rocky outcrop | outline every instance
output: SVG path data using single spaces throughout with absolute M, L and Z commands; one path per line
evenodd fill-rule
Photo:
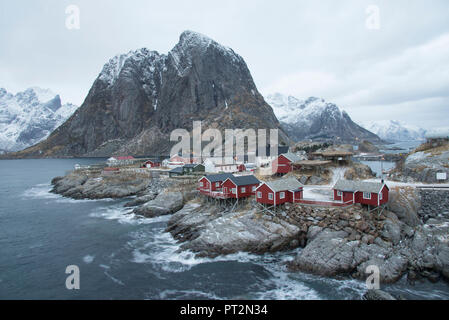
M 184 209 L 174 214 L 168 223 L 167 231 L 171 233 L 175 239 L 184 242 L 181 248 L 195 252 L 200 256 L 214 257 L 219 255 L 240 252 L 247 252 L 258 253 L 273 252 L 298 247 L 304 240 L 305 235 L 304 231 L 280 217 L 273 217 L 257 214 L 255 210 L 238 210 L 234 212 L 224 211 L 218 211 L 213 207 L 202 206 L 198 204 L 193 203 L 185 205 Z
M 146 49 L 137 50 L 112 58 L 105 66 L 93 84 L 82 106 L 61 126 L 57 129 L 44 141 L 32 147 L 11 156 L 20 157 L 107 156 L 114 154 L 131 154 L 135 156 L 153 154 L 168 154 L 173 143 L 169 141 L 170 133 L 175 129 L 185 129 L 191 132 L 194 120 L 202 121 L 203 133 L 207 128 L 230 129 L 268 129 L 281 128 L 271 108 L 257 90 L 249 70 L 243 58 L 230 49 L 223 46 L 203 35 L 189 31 L 181 33 L 178 44 L 166 55 Z M 280 142 L 290 143 L 288 137 L 280 130 Z
M 413 181 L 427 183 L 435 183 L 448 182 L 448 180 L 442 181 L 437 180 L 437 173 L 445 173 L 449 177 L 449 143 L 445 143 L 436 147 L 427 144 L 423 144 L 410 154 L 398 164 L 393 175 L 394 178 L 401 181 Z
M 344 178 L 350 180 L 360 180 L 369 179 L 375 177 L 376 175 L 369 166 L 361 163 L 353 162 L 347 169 L 344 173 Z
M 416 188 L 406 187 L 395 187 L 390 189 L 388 206 L 390 211 L 391 211 L 403 222 L 407 225 L 411 227 L 415 227 L 422 224 L 422 222 L 417 213 L 421 210 L 421 197 L 420 193 Z
M 184 203 L 183 194 L 180 192 L 164 192 L 159 194 L 155 199 L 147 202 L 138 208 L 134 209 L 133 213 L 147 217 L 155 217 L 163 215 L 167 215 L 173 213 L 182 209 Z
M 171 185 L 170 181 L 159 179 L 149 179 L 147 175 L 130 172 L 120 172 L 113 175 L 105 175 L 100 171 L 83 170 L 72 172 L 63 177 L 57 177 L 52 180 L 53 187 L 51 192 L 59 194 L 65 197 L 76 199 L 94 199 L 117 198 L 124 198 L 126 197 L 154 193 L 154 190 L 159 190 Z

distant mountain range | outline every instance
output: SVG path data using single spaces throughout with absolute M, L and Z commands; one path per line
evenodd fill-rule
M 275 114 L 279 120 L 282 127 L 292 140 L 297 141 L 310 139 L 316 141 L 330 141 L 338 143 L 355 143 L 362 140 L 367 140 L 374 143 L 381 143 L 382 139 L 375 134 L 353 122 L 350 117 L 345 111 L 341 111 L 339 107 L 335 104 L 328 102 L 321 98 L 311 97 L 305 100 L 301 100 L 292 96 L 276 93 L 265 96 L 267 103 L 271 105 Z
M 383 121 L 377 121 L 365 122 L 362 124 L 366 129 L 371 131 L 376 134 L 383 139 L 387 141 L 394 142 L 406 141 L 423 140 L 425 137 L 427 130 L 419 127 L 410 125 L 404 122 L 395 120 L 387 120 Z
M 14 94 L 7 92 L 5 88 L 0 88 L 0 152 L 5 152 L 21 150 L 33 145 L 46 138 L 70 116 L 77 108 L 77 106 L 69 103 L 62 105 L 60 96 L 48 89 L 44 89 L 37 87 L 33 87 L 24 91 Z

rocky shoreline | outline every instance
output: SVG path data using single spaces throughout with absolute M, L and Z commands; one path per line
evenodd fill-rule
M 165 177 L 154 179 L 131 173 L 103 177 L 100 173 L 76 172 L 52 180 L 53 192 L 76 199 L 91 199 L 136 197 L 125 204 L 136 215 L 151 217 L 172 214 L 165 230 L 181 243 L 181 250 L 189 250 L 201 257 L 212 257 L 240 252 L 261 253 L 297 250 L 295 258 L 286 265 L 292 272 L 299 271 L 327 277 L 348 277 L 363 280 L 367 278 L 366 267 L 374 265 L 380 269 L 380 283 L 393 283 L 406 276 L 410 284 L 422 277 L 434 282 L 442 279 L 449 280 L 449 216 L 443 211 L 429 210 L 431 202 L 448 195 L 427 195 L 413 188 L 391 188 L 388 210 L 368 212 L 366 208 L 356 205 L 348 208 L 312 207 L 297 205 L 287 205 L 273 214 L 259 211 L 253 199 L 243 202 L 233 210 L 205 200 L 195 192 L 195 181 L 181 181 Z

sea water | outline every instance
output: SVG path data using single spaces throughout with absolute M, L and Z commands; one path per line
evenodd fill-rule
M 286 270 L 285 263 L 294 258 L 300 249 L 282 253 L 261 255 L 241 253 L 218 257 L 213 259 L 195 257 L 192 252 L 180 250 L 180 245 L 165 230 L 169 216 L 151 219 L 139 218 L 129 212 L 133 210 L 122 206 L 128 200 L 72 200 L 50 193 L 51 187 L 50 182 L 53 177 L 63 175 L 77 164 L 88 165 L 105 159 L 70 159 L 56 160 L 47 159 L 43 160 L 0 160 L 0 299 L 360 299 L 365 290 L 365 282 L 348 279 L 331 279 Z M 434 285 L 424 280 L 411 287 L 403 280 L 392 286 L 384 287 L 387 291 L 410 298 L 437 299 L 449 299 L 449 286 L 443 282 Z M 80 271 L 80 290 L 67 290 L 65 283 L 68 276 L 65 272 L 68 265 L 77 265 Z

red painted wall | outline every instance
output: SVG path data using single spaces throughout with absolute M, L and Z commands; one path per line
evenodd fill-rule
M 238 198 L 244 198 L 249 197 L 255 194 L 256 193 L 251 190 L 253 186 L 257 187 L 259 185 L 257 184 L 251 184 L 253 185 L 239 186 L 238 189 Z M 233 198 L 237 198 L 237 194 L 232 194 L 232 189 L 238 187 L 230 180 L 226 180 L 223 184 L 223 192 L 226 188 L 228 195 L 229 193 L 229 197 Z M 245 192 L 243 192 L 243 187 L 245 190 Z
M 274 204 L 278 205 L 286 203 L 291 201 L 291 192 L 287 191 L 281 191 L 286 193 L 284 199 L 281 199 L 280 196 L 281 192 L 277 192 L 276 194 L 265 184 L 261 185 L 256 191 L 256 198 L 257 202 L 265 204 L 275 205 Z M 273 200 L 269 200 L 268 195 L 273 192 Z M 262 198 L 258 198 L 257 195 L 258 192 L 262 192 Z
M 356 192 L 354 198 L 355 203 L 359 203 L 373 206 L 377 206 L 378 205 L 378 194 L 374 193 L 371 194 L 371 199 L 364 199 L 363 196 L 363 192 Z M 379 203 L 381 205 L 387 203 L 389 199 L 389 191 L 388 189 L 385 185 L 381 192 L 383 197 L 381 201 Z M 351 192 L 343 192 L 343 202 L 351 201 L 353 198 L 353 193 Z M 338 201 L 342 201 L 342 197 L 337 196 L 337 190 L 334 190 L 334 200 Z
M 282 155 L 280 155 L 279 157 L 272 162 L 272 167 L 273 173 L 282 173 L 284 174 L 292 171 L 291 161 L 284 156 Z

